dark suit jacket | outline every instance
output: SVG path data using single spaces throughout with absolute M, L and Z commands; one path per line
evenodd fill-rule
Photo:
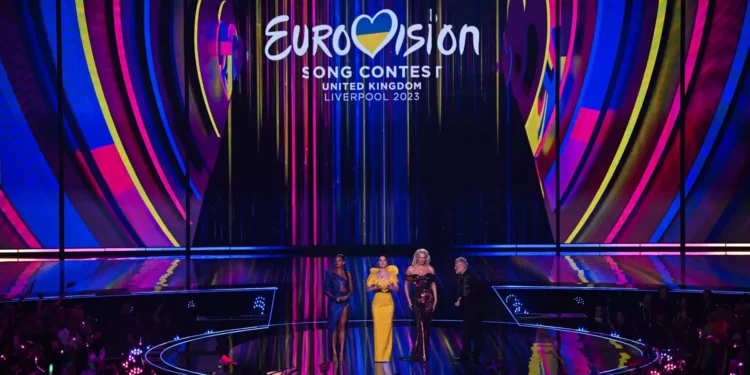
M 482 296 L 483 282 L 470 268 L 463 274 L 458 276 L 458 295 L 461 299 L 460 306 L 462 310 L 470 309 L 474 310 L 479 309 L 482 303 Z

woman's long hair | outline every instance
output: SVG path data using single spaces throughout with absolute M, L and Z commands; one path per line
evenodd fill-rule
M 411 265 L 415 267 L 418 263 L 418 258 L 420 254 L 425 254 L 426 256 L 426 264 L 424 265 L 428 266 L 430 265 L 431 259 L 429 252 L 425 249 L 423 248 L 419 248 L 421 249 L 416 250 L 413 256 L 413 259 Z

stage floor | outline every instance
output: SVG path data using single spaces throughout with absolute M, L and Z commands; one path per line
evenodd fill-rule
M 385 365 L 374 362 L 372 356 L 372 323 L 367 321 L 353 321 L 349 324 L 345 362 L 338 364 L 328 362 L 327 323 L 276 324 L 266 328 L 231 330 L 225 333 L 217 332 L 168 349 L 158 356 L 153 353 L 149 356 L 152 360 L 160 357 L 169 370 L 186 369 L 185 373 L 209 374 L 216 369 L 216 365 L 222 354 L 228 354 L 238 364 L 233 369 L 233 374 L 380 374 L 388 375 L 405 374 L 615 374 L 647 364 L 651 359 L 642 347 L 616 338 L 571 330 L 560 330 L 544 327 L 518 327 L 515 323 L 489 322 L 484 323 L 484 351 L 480 365 L 473 367 L 455 365 L 452 361 L 460 349 L 460 323 L 453 321 L 435 322 L 430 341 L 429 361 L 424 364 L 402 361 L 401 356 L 407 356 L 411 347 L 411 321 L 397 322 L 394 331 L 393 362 Z

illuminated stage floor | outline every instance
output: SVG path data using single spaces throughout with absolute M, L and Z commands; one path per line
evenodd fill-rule
M 650 353 L 637 344 L 614 338 L 569 330 L 560 330 L 541 327 L 520 327 L 514 324 L 485 322 L 484 353 L 480 365 L 473 368 L 453 364 L 452 358 L 457 356 L 460 345 L 460 324 L 453 321 L 436 322 L 432 330 L 429 361 L 425 364 L 402 361 L 401 357 L 409 354 L 411 322 L 398 322 L 394 330 L 393 362 L 385 366 L 373 362 L 372 355 L 372 322 L 350 321 L 347 340 L 346 361 L 338 366 L 327 362 L 327 324 L 320 323 L 281 324 L 224 334 L 219 332 L 164 351 L 162 356 L 152 352 L 148 357 L 163 368 L 186 374 L 208 374 L 214 371 L 221 355 L 228 353 L 237 363 L 233 374 L 265 374 L 269 373 L 300 374 L 493 374 L 617 374 L 650 363 Z

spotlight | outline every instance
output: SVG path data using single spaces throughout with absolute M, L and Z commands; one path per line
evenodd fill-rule
M 187 303 L 187 308 L 190 309 L 192 309 L 196 307 L 195 301 L 191 300 Z
M 579 296 L 574 298 L 574 302 L 579 305 L 585 305 L 585 302 L 583 298 Z
M 174 340 L 179 340 L 180 339 L 179 335 L 178 335 L 174 337 Z

